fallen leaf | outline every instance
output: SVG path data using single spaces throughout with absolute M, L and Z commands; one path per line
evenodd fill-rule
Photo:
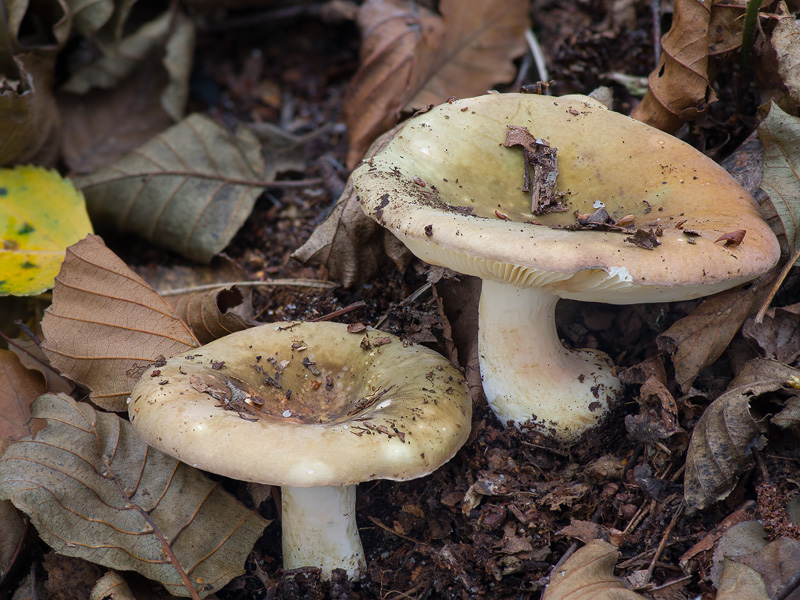
M 575 600 L 589 597 L 593 600 L 644 600 L 644 597 L 631 591 L 622 580 L 614 576 L 613 572 L 619 553 L 616 547 L 604 541 L 594 540 L 579 549 L 552 575 L 550 583 L 542 596 L 542 600 Z
M 659 349 L 670 353 L 676 372 L 676 379 L 682 391 L 686 393 L 700 371 L 714 362 L 726 349 L 748 315 L 756 311 L 770 291 L 775 274 L 769 273 L 746 287 L 739 287 L 716 294 L 705 299 L 687 316 L 676 322 L 656 339 Z
M 201 262 L 208 262 L 228 244 L 249 215 L 266 182 L 263 178 L 264 167 L 259 146 L 252 133 L 241 127 L 235 137 L 206 116 L 193 114 L 111 165 L 88 175 L 75 178 L 76 184 L 85 194 L 89 211 L 94 223 L 138 234 L 146 239 Z
M 529 0 L 512 0 L 499 4 L 476 0 L 443 0 L 439 5 L 441 17 L 413 2 L 401 0 L 368 0 L 359 10 L 358 23 L 362 33 L 361 66 L 349 84 L 344 101 L 344 118 L 347 125 L 350 144 L 347 161 L 349 168 L 353 168 L 374 139 L 397 123 L 401 111 L 419 109 L 432 104 L 439 104 L 453 96 L 461 98 L 481 94 L 494 85 L 512 79 L 515 73 L 513 59 L 525 52 L 524 32 L 529 26 Z
M 786 364 L 793 364 L 800 355 L 800 303 L 782 307 L 774 307 L 767 310 L 761 323 L 756 322 L 753 317 L 748 317 L 742 328 L 742 333 L 744 337 L 756 342 L 764 352 L 764 357 L 777 360 Z
M 527 128 L 508 124 L 507 136 L 503 144 L 506 147 L 522 146 L 524 174 L 522 190 L 531 194 L 531 213 L 535 215 L 566 211 L 567 207 L 559 200 L 568 192 L 555 192 L 558 175 L 557 148 L 552 147 L 546 141 L 536 138 Z
M 71 394 L 75 387 L 73 382 L 60 375 L 56 369 L 51 365 L 48 359 L 36 342 L 27 338 L 18 338 L 13 340 L 13 343 L 9 343 L 9 350 L 14 353 L 25 368 L 34 371 L 38 371 L 44 378 L 46 391 L 53 393 L 63 392 L 61 393 Z
M 764 442 L 762 435 L 766 430 L 765 420 L 751 412 L 751 404 L 762 396 L 786 389 L 786 382 L 800 371 L 777 362 L 758 359 L 747 364 L 738 377 L 732 381 L 727 391 L 712 402 L 695 425 L 686 456 L 686 470 L 684 480 L 684 493 L 688 511 L 701 510 L 728 496 L 751 461 L 751 447 L 762 447 Z
M 45 424 L 30 418 L 30 404 L 40 395 L 47 391 L 43 378 L 37 373 L 22 366 L 15 354 L 10 351 L 0 349 L 0 438 L 7 437 L 17 440 L 31 435 L 40 429 Z
M 763 579 L 757 571 L 735 560 L 726 559 L 715 600 L 770 600 Z
M 236 286 L 228 286 L 207 292 L 169 297 L 168 301 L 175 311 L 178 317 L 188 324 L 200 344 L 204 344 L 234 332 L 249 328 L 253 325 L 230 309 L 243 302 L 243 295 Z
M 746 234 L 746 230 L 736 230 L 736 231 L 725 233 L 715 240 L 715 243 L 722 241 L 724 241 L 724 246 L 738 246 L 743 240 Z
M 95 411 L 89 404 L 79 403 L 66 396 L 46 394 L 34 403 L 32 414 L 49 422 L 35 439 L 12 443 L 0 460 L 0 498 L 9 499 L 30 518 L 43 540 L 60 554 L 80 558 L 115 569 L 134 570 L 163 584 L 173 595 L 190 596 L 175 565 L 179 565 L 201 597 L 213 593 L 243 571 L 245 559 L 268 522 L 244 506 L 217 483 L 195 469 L 147 446 L 137 437 L 129 423 L 112 414 Z
M 652 250 L 656 247 L 662 245 L 658 240 L 654 230 L 650 229 L 650 230 L 637 229 L 633 236 L 625 238 L 624 241 L 644 249 Z
M 63 179 L 54 171 L 32 166 L 20 166 L 13 169 L 0 169 L 0 260 L 0 295 L 27 295 L 38 294 L 51 288 L 64 256 L 66 248 L 92 231 L 83 196 L 75 189 L 70 181 Z
M 800 28 L 788 8 L 785 1 L 777 2 L 774 12 L 776 16 L 774 27 L 768 41 L 774 50 L 777 63 L 777 69 L 779 77 L 788 90 L 791 97 L 795 104 L 800 103 Z
M 768 202 L 777 214 L 781 224 L 776 232 L 779 238 L 784 237 L 789 254 L 794 254 L 800 247 L 800 240 L 798 236 L 798 227 L 800 220 L 800 180 L 797 175 L 800 171 L 800 118 L 789 115 L 772 101 L 767 115 L 758 126 L 758 134 L 764 149 L 764 172 L 760 187 L 768 196 Z
M 97 582 L 90 595 L 89 600 L 137 600 L 124 578 L 117 571 L 110 571 Z
M 55 368 L 71 379 L 90 387 L 92 400 L 106 410 L 127 411 L 126 400 L 133 385 L 144 371 L 161 355 L 166 358 L 198 346 L 198 342 L 165 300 L 106 247 L 99 236 L 91 235 L 69 248 L 53 292 L 53 301 L 41 322 L 45 338 L 42 349 Z
M 632 117 L 669 133 L 676 131 L 685 121 L 696 119 L 705 114 L 710 104 L 716 101 L 716 94 L 711 86 L 708 70 L 709 36 L 709 25 L 711 18 L 711 3 L 692 0 L 675 0 L 671 28 L 662 38 L 661 43 L 663 50 L 658 66 L 648 77 L 648 92 L 631 113 Z
M 52 86 L 54 58 L 31 53 L 13 56 L 16 74 L 0 72 L 0 138 L 0 166 L 34 162 L 40 165 L 53 165 L 57 160 L 62 136 L 60 113 L 52 92 Z M 4 29 L 0 26 L 0 39 Z
M 401 242 L 364 213 L 353 188 L 352 179 L 348 179 L 345 189 L 328 216 L 314 231 L 308 240 L 291 255 L 304 264 L 325 266 L 331 279 L 339 281 L 346 287 L 369 280 L 384 263 L 384 256 L 388 256 L 401 271 L 411 259 L 411 254 Z M 365 154 L 367 159 L 382 149 L 403 126 L 398 126 L 377 139 Z

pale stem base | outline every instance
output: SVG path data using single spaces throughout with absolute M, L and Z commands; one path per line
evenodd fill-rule
M 321 567 L 323 580 L 329 580 L 333 569 L 340 568 L 346 571 L 350 579 L 357 580 L 366 572 L 366 561 L 355 518 L 356 485 L 307 488 L 287 487 L 281 488 L 283 563 L 285 569 L 293 569 L 308 566 Z
M 605 353 L 592 350 L 570 350 L 564 347 L 558 337 L 555 322 L 555 308 L 559 297 L 537 288 L 520 288 L 507 284 L 483 280 L 479 310 L 479 358 L 484 391 L 491 407 L 503 424 L 510 420 L 518 427 L 527 422 L 538 430 L 563 442 L 575 441 L 583 432 L 596 425 L 608 411 L 612 403 L 621 393 L 621 384 L 611 371 L 612 362 Z

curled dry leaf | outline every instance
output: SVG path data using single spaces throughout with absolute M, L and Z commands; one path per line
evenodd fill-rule
M 753 317 L 748 318 L 743 325 L 742 332 L 743 336 L 756 342 L 764 352 L 765 358 L 773 359 L 786 364 L 793 364 L 800 356 L 800 302 L 789 306 L 781 307 L 774 307 L 767 310 L 761 323 L 757 323 Z
M 0 530 L 2 534 L 0 538 L 0 586 L 4 582 L 7 574 L 14 564 L 25 535 L 27 525 L 22 516 L 14 507 L 12 503 L 6 500 L 0 500 Z M 12 443 L 12 439 L 0 437 L 0 456 L 2 456 L 6 448 Z
M 800 371 L 774 361 L 758 359 L 747 364 L 740 374 L 731 383 L 727 391 L 712 402 L 696 424 L 687 450 L 684 492 L 688 510 L 693 511 L 706 508 L 715 502 L 728 496 L 735 486 L 739 477 L 751 462 L 751 447 L 764 445 L 762 435 L 766 430 L 766 421 L 751 412 L 751 404 L 761 396 L 786 389 L 790 377 L 799 375 Z
M 204 344 L 234 332 L 243 330 L 252 326 L 248 321 L 230 310 L 242 302 L 243 297 L 237 286 L 229 286 L 203 293 L 189 294 L 168 298 L 176 313 L 190 328 L 200 343 Z
M 558 571 L 554 572 L 550 583 L 542 596 L 542 600 L 577 600 L 581 599 L 604 600 L 644 600 L 644 596 L 639 595 L 628 589 L 623 581 L 613 575 L 613 571 L 619 555 L 617 548 L 606 542 L 595 540 L 575 552 Z
M 331 279 L 339 281 L 346 287 L 366 281 L 378 271 L 387 255 L 400 270 L 407 265 L 412 256 L 403 244 L 363 212 L 352 184 L 352 179 L 348 179 L 345 189 L 328 216 L 314 231 L 306 243 L 293 253 L 292 257 L 305 264 L 325 266 Z M 367 159 L 382 149 L 403 126 L 398 126 L 376 139 L 365 155 Z
M 133 385 L 142 373 L 160 356 L 166 358 L 199 345 L 187 325 L 183 323 L 165 300 L 109 250 L 98 236 L 91 235 L 69 248 L 53 291 L 53 301 L 41 323 L 45 338 L 42 348 L 52 365 L 66 376 L 90 387 L 92 400 L 104 409 L 119 411 L 127 410 L 126 400 Z
M 749 314 L 757 310 L 770 291 L 775 274 L 769 273 L 748 286 L 736 288 L 713 295 L 702 301 L 689 315 L 678 321 L 657 338 L 658 347 L 670 354 L 675 368 L 677 381 L 683 391 L 687 392 L 700 371 L 714 362 L 725 351 L 733 337 Z
M 662 37 L 662 54 L 658 65 L 648 78 L 649 89 L 643 100 L 633 111 L 631 116 L 652 126 L 670 133 L 676 131 L 684 121 L 695 119 L 705 114 L 710 103 L 716 101 L 716 95 L 710 84 L 708 69 L 709 39 L 709 26 L 712 11 L 711 2 L 699 2 L 695 0 L 675 0 L 673 20 L 669 32 Z
M 348 87 L 345 99 L 344 114 L 350 140 L 347 164 L 352 169 L 375 138 L 393 126 L 403 110 L 421 109 L 429 105 L 442 103 L 450 97 L 469 97 L 483 93 L 494 85 L 511 80 L 516 72 L 512 60 L 526 50 L 523 33 L 529 26 L 529 0 L 509 0 L 500 4 L 481 0 L 442 0 L 439 5 L 441 17 L 413 2 L 398 0 L 369 0 L 359 10 L 358 21 L 362 34 L 361 66 Z
M 29 517 L 44 541 L 60 554 L 76 557 L 116 569 L 136 571 L 163 584 L 173 595 L 190 596 L 179 568 L 202 597 L 214 592 L 244 571 L 244 561 L 268 522 L 241 504 L 218 483 L 208 479 L 201 472 L 147 446 L 136 435 L 129 423 L 110 413 L 96 412 L 89 404 L 76 402 L 67 396 L 46 394 L 33 403 L 33 415 L 48 420 L 48 425 L 34 438 L 10 445 L 0 460 L 0 498 L 9 499 Z
M 235 136 L 205 116 L 194 114 L 123 157 L 112 166 L 102 168 L 92 174 L 75 178 L 76 184 L 85 194 L 90 215 L 95 223 L 134 233 L 198 261 L 207 262 L 227 245 L 249 215 L 264 184 L 263 173 L 264 167 L 259 145 L 253 135 L 242 127 Z
M 117 571 L 108 571 L 96 584 L 92 590 L 90 595 L 89 600 L 137 600 L 135 596 L 125 580 Z
M 56 162 L 62 135 L 60 114 L 52 90 L 54 58 L 31 53 L 14 56 L 16 74 L 0 72 L 0 141 L 0 166 L 13 164 L 34 163 L 41 165 L 51 165 Z M 0 26 L 0 43 L 3 32 Z

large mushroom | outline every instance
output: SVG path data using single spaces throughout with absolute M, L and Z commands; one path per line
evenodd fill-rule
M 349 333 L 346 325 L 331 323 L 277 323 L 240 331 L 158 364 L 146 371 L 130 393 L 129 414 L 133 427 L 145 442 L 180 460 L 201 469 L 243 481 L 281 486 L 283 555 L 285 569 L 317 565 L 328 579 L 333 569 L 343 568 L 354 580 L 365 572 L 366 563 L 355 519 L 356 483 L 375 479 L 408 480 L 427 475 L 452 458 L 469 434 L 472 404 L 461 374 L 442 356 L 424 347 L 404 344 L 400 339 L 382 332 Z
M 598 351 L 566 349 L 557 336 L 554 310 L 559 298 L 622 304 L 684 300 L 712 294 L 748 282 L 771 268 L 779 259 L 779 245 L 752 198 L 718 165 L 682 141 L 608 109 L 586 96 L 551 97 L 515 94 L 491 95 L 446 103 L 410 120 L 383 149 L 353 172 L 353 183 L 365 212 L 400 238 L 422 260 L 483 279 L 479 311 L 479 353 L 483 387 L 491 407 L 503 423 L 527 424 L 564 442 L 572 442 L 604 416 L 621 389 L 607 355 Z

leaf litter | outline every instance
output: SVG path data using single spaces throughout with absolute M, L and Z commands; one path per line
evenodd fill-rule
M 652 560 L 650 589 L 665 582 L 686 596 L 712 584 L 703 578 L 707 564 L 687 565 L 691 581 L 663 565 L 676 564 L 680 554 L 728 513 L 735 514 L 738 500 L 755 489 L 745 480 L 724 500 L 694 517 L 681 516 L 671 534 L 667 528 L 672 505 L 652 498 L 651 490 L 681 483 L 684 453 L 679 431 L 665 438 L 632 438 L 623 430 L 607 428 L 590 435 L 583 445 L 567 453 L 528 433 L 501 430 L 486 411 L 478 409 L 470 443 L 450 466 L 423 481 L 404 484 L 379 483 L 360 492 L 360 503 L 369 508 L 369 516 L 360 523 L 366 546 L 376 549 L 369 579 L 357 585 L 339 579 L 322 585 L 313 572 L 279 573 L 280 555 L 270 534 L 254 548 L 246 577 L 234 579 L 219 597 L 259 597 L 265 592 L 281 598 L 391 596 L 394 591 L 414 597 L 510 593 L 536 597 L 548 583 L 552 567 L 569 548 L 571 538 L 552 535 L 574 519 L 582 523 L 602 522 L 596 532 L 622 531 L 618 571 L 641 583 Z M 336 194 L 324 195 L 318 189 L 268 191 L 228 249 L 253 277 L 285 276 L 330 277 L 337 266 L 345 263 L 352 274 L 350 283 L 367 282 L 350 291 L 342 289 L 310 299 L 307 294 L 280 290 L 255 297 L 256 310 L 271 318 L 319 317 L 365 297 L 367 305 L 343 318 L 373 325 L 388 314 L 383 328 L 406 335 L 428 329 L 428 343 L 450 352 L 475 377 L 477 345 L 473 345 L 469 311 L 478 306 L 473 281 L 435 281 L 436 295 L 413 296 L 428 283 L 425 269 L 415 261 L 405 268 L 409 259 L 387 260 L 396 244 L 376 228 L 373 246 L 351 228 L 348 249 L 311 266 L 299 267 L 287 259 L 322 218 Z M 738 344 L 737 325 L 758 306 L 763 293 L 752 286 L 739 295 L 707 305 L 679 330 L 669 332 L 678 380 L 668 371 L 658 387 L 643 380 L 630 385 L 631 400 L 639 387 L 640 413 L 656 413 L 646 424 L 676 420 L 681 429 L 691 430 L 705 407 L 753 351 Z M 563 304 L 562 335 L 577 347 L 596 346 L 623 355 L 618 363 L 633 368 L 659 353 L 652 337 L 691 314 L 696 302 L 637 310 Z M 537 28 L 552 32 L 555 17 L 568 24 L 572 42 L 544 50 L 555 57 L 556 93 L 582 67 L 579 91 L 588 91 L 589 81 L 600 76 L 597 65 L 619 60 L 597 33 L 605 26 L 619 33 L 619 26 L 586 17 L 586 6 L 569 16 L 560 6 L 548 11 L 536 10 Z M 326 100 L 296 83 L 310 74 L 305 66 L 286 65 L 286 77 L 272 74 L 272 64 L 285 66 L 292 53 L 283 49 L 262 63 L 272 85 L 290 91 L 288 95 L 248 97 L 247 117 L 272 120 L 293 131 L 306 131 L 323 122 L 313 105 L 341 101 L 342 83 L 317 88 L 333 90 Z M 728 11 L 733 17 L 723 19 L 725 34 L 711 26 L 713 51 L 735 52 L 736 27 L 743 9 L 727 5 L 714 11 Z M 310 149 L 311 165 L 331 164 L 323 154 L 344 160 L 341 146 L 329 132 Z M 597 458 L 599 448 L 610 449 L 623 470 L 583 478 L 583 468 Z M 169 262 L 173 257 L 139 244 L 130 249 L 115 245 L 128 263 Z M 769 473 L 790 474 L 784 460 L 762 452 Z M 781 396 L 786 426 L 796 423 L 791 402 Z M 768 430 L 770 449 L 780 453 L 784 448 Z M 330 23 L 315 30 L 319 41 L 331 34 Z M 711 131 L 700 119 L 690 136 Z M 446 300 L 445 288 L 457 285 L 461 294 Z M 643 549 L 659 547 L 664 542 L 664 553 L 654 558 Z M 101 42 L 113 46 L 112 29 L 107 26 Z M 331 229 L 345 233 L 339 219 L 330 218 Z M 261 507 L 266 516 L 277 516 L 271 502 Z M 470 488 L 479 502 L 463 503 Z M 228 60 L 204 55 L 206 65 Z M 581 534 L 586 542 L 593 536 L 585 526 Z M 678 86 L 670 68 L 669 86 Z M 361 210 L 350 200 L 354 217 Z M 728 91 L 722 78 L 720 98 Z M 631 101 L 622 93 L 622 108 Z M 722 100 L 708 108 L 712 115 Z

